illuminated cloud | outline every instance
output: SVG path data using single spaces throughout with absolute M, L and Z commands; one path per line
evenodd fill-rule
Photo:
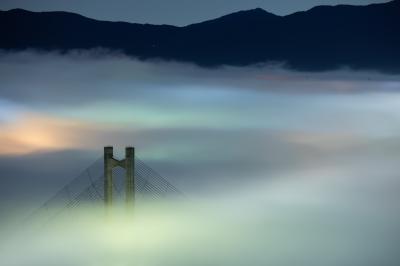
M 56 150 L 73 148 L 78 145 L 79 137 L 78 137 L 80 128 L 81 129 L 85 127 L 81 124 L 73 121 L 31 113 L 25 113 L 19 115 L 17 119 L 0 125 L 0 142 L 2 143 L 2 147 L 0 151 L 0 155 L 24 154 L 36 151 Z
M 195 96 L 188 92 L 196 92 L 200 99 L 213 100 L 205 95 L 209 92 L 218 89 L 227 93 L 233 90 L 258 90 L 262 92 L 337 93 L 346 92 L 350 93 L 361 92 L 393 91 L 400 87 L 400 77 L 396 75 L 388 75 L 372 72 L 360 72 L 345 70 L 318 73 L 292 72 L 273 65 L 243 67 L 222 67 L 214 69 L 205 69 L 193 65 L 171 62 L 163 62 L 151 61 L 142 62 L 125 56 L 101 50 L 94 50 L 89 52 L 77 51 L 64 55 L 57 53 L 41 53 L 30 51 L 12 53 L 0 52 L 0 77 L 2 81 L 0 88 L 0 95 L 2 99 L 6 99 L 14 102 L 32 105 L 63 105 L 80 107 L 88 103 L 92 104 L 108 101 L 127 102 L 145 105 L 150 101 L 165 106 L 164 98 L 173 96 L 183 101 L 185 97 Z

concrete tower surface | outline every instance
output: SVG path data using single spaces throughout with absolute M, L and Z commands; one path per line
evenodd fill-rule
M 125 154 L 126 152 L 125 159 L 121 160 L 118 160 L 113 157 L 113 146 L 104 147 L 104 202 L 106 206 L 112 206 L 113 198 L 113 176 L 112 169 L 119 166 L 126 170 L 125 187 L 125 197 L 127 206 L 133 205 L 134 200 L 135 196 L 135 175 L 134 177 L 135 169 L 135 152 L 134 147 L 126 147 Z

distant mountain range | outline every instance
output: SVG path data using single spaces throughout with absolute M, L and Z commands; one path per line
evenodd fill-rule
M 88 49 L 101 47 L 120 51 L 143 60 L 148 59 L 158 59 L 190 62 L 207 67 L 226 65 L 242 66 L 259 63 L 272 62 L 283 62 L 288 67 L 299 70 L 317 71 L 334 69 L 345 66 L 357 69 L 370 69 L 388 72 L 400 73 L 400 0 L 395 0 L 387 3 L 358 6 L 341 5 L 335 6 L 318 6 L 304 12 L 299 12 L 285 16 L 277 16 L 259 8 L 230 14 L 216 19 L 181 27 L 171 26 L 99 21 L 76 14 L 64 12 L 32 12 L 20 9 L 0 11 L 0 49 L 11 50 L 20 50 L 30 48 L 41 50 L 56 50 L 67 51 L 73 49 Z

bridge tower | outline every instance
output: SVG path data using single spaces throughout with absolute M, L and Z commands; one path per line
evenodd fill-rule
M 117 166 L 124 168 L 126 172 L 125 185 L 125 196 L 126 204 L 129 206 L 133 205 L 135 194 L 135 179 L 134 175 L 135 159 L 135 152 L 134 147 L 126 147 L 125 152 L 125 159 L 121 160 L 118 160 L 113 157 L 113 146 L 104 147 L 104 202 L 106 206 L 112 206 L 113 198 L 113 178 L 112 169 Z

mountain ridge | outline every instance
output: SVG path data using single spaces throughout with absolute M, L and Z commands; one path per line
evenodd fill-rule
M 0 11 L 0 49 L 9 50 L 18 50 L 29 49 L 66 51 L 76 49 L 89 49 L 101 47 L 111 50 L 116 50 L 143 60 L 155 58 L 163 60 L 170 60 L 194 63 L 206 67 L 212 67 L 226 65 L 243 66 L 262 63 L 280 62 L 293 69 L 308 71 L 320 71 L 348 67 L 355 69 L 371 69 L 380 71 L 400 73 L 400 0 L 385 3 L 356 6 L 347 5 L 321 6 L 283 16 L 275 15 L 261 8 L 239 11 L 214 19 L 182 26 L 144 24 L 95 20 L 78 14 L 63 11 L 47 12 L 35 12 L 19 9 Z
M 26 9 L 20 8 L 15 8 L 7 10 L 0 10 L 0 12 L 13 12 L 18 11 L 16 12 L 37 13 L 60 13 L 71 14 L 97 21 L 109 22 L 114 23 L 123 23 L 143 25 L 164 26 L 170 26 L 179 28 L 183 28 L 192 25 L 220 19 L 229 16 L 242 13 L 251 13 L 255 12 L 267 14 L 283 18 L 291 16 L 300 13 L 307 13 L 314 10 L 322 8 L 332 8 L 349 7 L 353 7 L 357 8 L 362 7 L 378 6 L 392 4 L 400 4 L 400 0 L 393 0 L 383 3 L 373 3 L 366 5 L 352 5 L 348 4 L 326 5 L 320 5 L 312 7 L 306 10 L 298 11 L 293 12 L 285 15 L 278 15 L 268 11 L 260 7 L 256 7 L 251 9 L 240 10 L 224 15 L 211 19 L 199 22 L 191 23 L 183 26 L 179 26 L 168 24 L 138 23 L 136 22 L 120 21 L 102 20 L 93 18 L 77 13 L 66 11 L 31 11 Z

